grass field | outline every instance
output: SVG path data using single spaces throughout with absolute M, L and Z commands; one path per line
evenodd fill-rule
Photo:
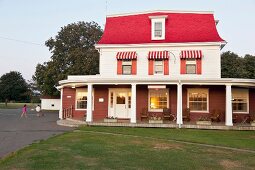
M 83 127 L 73 132 L 69 132 L 49 139 L 45 141 L 41 141 L 23 149 L 7 157 L 0 161 L 0 169 L 65 169 L 254 169 L 255 165 L 255 133 L 251 131 L 223 131 L 179 129 L 141 128 L 123 128 L 101 127 Z M 233 148 L 248 149 L 242 151 Z M 230 148 L 221 148 L 221 146 L 228 147 Z M 210 144 L 208 145 L 201 145 L 199 144 Z
M 34 108 L 39 104 L 35 103 L 8 103 L 7 106 L 7 108 L 5 104 L 6 103 L 0 103 L 0 109 L 13 109 L 22 108 L 24 105 L 25 104 L 29 107 L 27 108 Z

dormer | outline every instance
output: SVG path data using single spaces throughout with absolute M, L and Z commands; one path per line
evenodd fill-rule
M 151 20 L 151 40 L 165 40 L 165 25 L 167 17 L 167 15 L 161 15 L 159 16 L 149 16 L 149 17 Z

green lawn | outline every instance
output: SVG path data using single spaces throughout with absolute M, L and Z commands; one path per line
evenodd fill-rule
M 6 108 L 5 103 L 0 103 L 0 109 L 14 109 L 21 108 L 25 105 L 23 104 L 26 104 L 28 108 L 34 108 L 39 104 L 35 103 L 8 103 Z
M 124 128 L 102 127 L 83 127 L 78 130 L 54 137 L 45 141 L 41 141 L 23 149 L 7 157 L 0 161 L 0 169 L 62 169 L 60 170 L 69 169 L 254 169 L 255 165 L 255 153 L 250 153 L 245 151 L 241 151 L 203 146 L 195 144 L 180 143 L 179 141 L 184 141 L 209 144 L 220 146 L 224 146 L 247 149 L 255 151 L 255 133 L 251 131 L 222 131 L 200 130 L 147 128 Z

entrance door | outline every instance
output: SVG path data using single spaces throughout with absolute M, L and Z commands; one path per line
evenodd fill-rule
M 127 109 L 128 105 L 127 106 L 128 98 L 128 93 L 126 92 L 116 92 L 116 99 L 115 97 L 116 101 L 115 110 L 115 115 L 119 118 L 128 118 L 128 107 Z

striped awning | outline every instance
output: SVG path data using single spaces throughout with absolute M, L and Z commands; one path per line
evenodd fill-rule
M 149 59 L 169 59 L 169 52 L 167 51 L 149 51 L 148 58 Z
M 127 52 L 117 52 L 116 58 L 119 60 L 124 59 L 137 59 L 137 53 L 134 51 L 131 51 Z
M 202 51 L 200 50 L 185 50 L 181 51 L 181 53 L 180 58 L 184 59 L 189 58 L 196 58 L 201 59 L 203 55 L 202 56 Z

